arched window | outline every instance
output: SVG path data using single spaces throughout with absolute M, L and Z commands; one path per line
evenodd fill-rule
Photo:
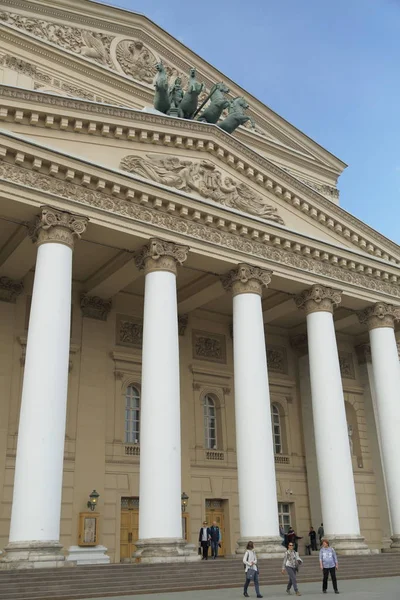
M 278 406 L 275 404 L 271 404 L 271 414 L 273 435 L 274 451 L 275 454 L 282 454 L 282 434 L 280 414 Z
M 125 443 L 139 443 L 140 439 L 140 394 L 138 389 L 135 386 L 131 385 L 127 387 L 125 405 Z
M 205 448 L 210 449 L 217 449 L 217 429 L 216 408 L 216 404 L 214 398 L 210 395 L 206 395 L 204 399 L 204 426 L 205 444 Z

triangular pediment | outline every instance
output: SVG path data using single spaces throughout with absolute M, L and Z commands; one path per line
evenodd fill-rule
M 199 80 L 206 85 L 200 97 L 201 102 L 215 83 L 222 80 L 226 82 L 230 90 L 228 97 L 245 96 L 250 106 L 248 112 L 256 124 L 253 130 L 248 123 L 233 134 L 236 138 L 288 171 L 311 176 L 307 179 L 322 189 L 326 186 L 335 190 L 337 178 L 346 165 L 273 112 L 145 17 L 137 14 L 81 0 L 45 2 L 17 0 L 5 0 L 0 18 L 0 26 L 7 40 L 0 59 L 4 67 L 21 73 L 27 82 L 30 76 L 34 88 L 64 95 L 85 98 L 91 100 L 140 108 L 151 105 L 154 91 L 155 64 L 162 59 L 171 81 L 180 76 L 185 87 L 191 66 L 196 66 Z M 32 44 L 28 61 L 21 52 L 22 39 Z M 12 48 L 12 33 L 20 39 Z M 34 44 L 42 49 L 34 55 Z

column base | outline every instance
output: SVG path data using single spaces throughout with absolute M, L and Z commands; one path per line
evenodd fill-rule
M 365 542 L 365 538 L 359 535 L 332 535 L 323 536 L 329 541 L 330 546 L 332 546 L 338 554 L 343 555 L 364 555 L 371 554 L 371 550 Z
M 260 559 L 279 558 L 283 558 L 283 554 L 285 549 L 282 545 L 282 538 L 279 536 L 275 537 L 242 537 L 237 541 L 238 547 L 235 553 L 243 556 L 246 551 L 246 548 L 249 541 L 252 541 L 258 558 Z
M 66 556 L 65 561 L 68 562 L 72 562 L 77 565 L 110 564 L 110 557 L 106 554 L 107 548 L 101 545 L 98 545 L 93 547 L 89 547 L 71 546 L 68 550 L 69 554 Z
M 135 542 L 137 550 L 132 557 L 137 559 L 142 563 L 161 563 L 184 562 L 193 562 L 201 559 L 194 544 L 188 544 L 185 539 L 173 538 L 154 538 L 150 539 L 145 539 Z
M 62 546 L 59 541 L 28 541 L 26 542 L 10 542 L 5 548 L 0 560 L 0 570 L 12 570 L 23 569 L 65 567 L 65 558 L 62 552 Z
M 400 553 L 400 535 L 395 534 L 391 536 L 391 542 L 390 547 L 386 547 L 382 549 L 383 554 L 384 553 Z

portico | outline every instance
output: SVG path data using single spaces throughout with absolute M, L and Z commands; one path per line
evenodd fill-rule
M 338 179 L 346 165 L 140 15 L 94 5 L 83 9 L 79 0 L 55 0 L 48 10 L 34 0 L 35 12 L 17 0 L 12 12 L 5 10 L 0 25 L 7 50 L 0 67 L 0 398 L 1 569 L 62 566 L 78 555 L 89 561 L 185 562 L 197 560 L 198 531 L 205 518 L 220 522 L 225 556 L 240 555 L 250 538 L 260 557 L 282 556 L 281 532 L 292 525 L 305 544 L 311 524 L 316 530 L 321 522 L 338 553 L 351 554 L 400 550 L 399 465 L 392 457 L 399 454 L 400 382 L 396 324 L 400 316 L 400 248 L 339 207 Z M 211 91 L 216 81 L 234 116 L 203 122 L 174 114 L 188 85 L 188 72 L 199 99 L 215 111 Z M 153 78 L 174 85 L 173 113 L 154 98 Z M 99 494 L 89 532 L 80 531 L 91 490 Z M 231 131 L 235 119 L 242 123 Z

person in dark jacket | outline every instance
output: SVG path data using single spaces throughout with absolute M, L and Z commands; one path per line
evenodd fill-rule
M 311 550 L 316 551 L 317 551 L 316 532 L 312 526 L 310 528 L 309 534 Z
M 214 559 L 216 559 L 218 555 L 218 549 L 220 546 L 221 536 L 220 529 L 215 521 L 214 521 L 212 525 L 209 529 L 210 540 L 212 557 Z
M 303 539 L 301 537 L 297 536 L 293 528 L 291 526 L 288 531 L 288 533 L 286 537 L 287 543 L 287 548 L 290 543 L 293 543 L 295 551 L 297 552 L 298 550 L 298 544 L 297 540 L 299 539 Z
M 208 548 L 210 544 L 210 528 L 207 527 L 207 521 L 203 521 L 203 525 L 200 529 L 199 534 L 199 542 L 201 546 L 202 550 L 202 560 L 207 560 L 208 558 Z

